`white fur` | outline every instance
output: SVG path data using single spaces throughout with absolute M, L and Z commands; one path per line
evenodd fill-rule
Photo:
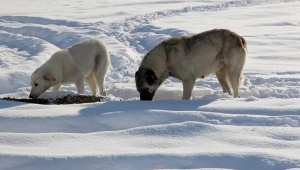
M 33 72 L 31 76 L 31 84 L 32 88 L 30 93 L 30 97 L 37 98 L 40 94 L 53 87 L 52 91 L 59 91 L 61 84 L 67 84 L 74 83 L 76 87 L 78 94 L 84 94 L 84 79 L 91 89 L 92 94 L 96 96 L 97 90 L 97 84 L 98 84 L 100 95 L 106 95 L 105 84 L 105 80 L 110 64 L 110 58 L 107 50 L 104 44 L 97 40 L 93 39 L 89 39 L 78 43 L 66 49 L 60 50 L 52 55 L 51 58 Z

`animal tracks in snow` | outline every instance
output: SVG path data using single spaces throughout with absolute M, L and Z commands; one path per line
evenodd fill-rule
M 0 32 L 0 97 L 28 97 L 30 89 L 30 74 L 57 50 L 67 47 L 87 38 L 97 38 L 104 42 L 110 51 L 112 66 L 107 79 L 107 101 L 98 103 L 66 105 L 40 105 L 18 102 L 0 101 L 0 169 L 75 169 L 134 169 L 255 169 L 280 170 L 300 167 L 300 131 L 299 100 L 300 96 L 299 43 L 295 43 L 299 38 L 299 1 L 273 0 L 251 0 L 223 1 L 219 0 L 195 1 L 162 1 L 158 0 L 144 1 L 132 0 L 124 2 L 106 1 L 55 1 L 56 7 L 48 8 L 54 1 L 36 1 L 33 6 L 26 6 L 31 0 L 13 1 L 1 1 Z M 150 102 L 135 101 L 139 96 L 135 88 L 134 75 L 144 54 L 163 39 L 172 36 L 201 32 L 216 27 L 229 28 L 244 36 L 248 43 L 249 51 L 244 84 L 241 88 L 241 98 L 233 98 L 223 93 L 215 75 L 197 81 L 193 91 L 193 101 L 174 100 L 182 97 L 182 83 L 174 78 L 167 79 L 157 92 L 155 100 Z M 75 86 L 63 86 L 60 93 L 44 93 L 48 97 L 58 95 L 65 95 L 76 91 Z M 93 18 L 85 23 L 86 16 Z M 90 93 L 86 86 L 86 94 Z

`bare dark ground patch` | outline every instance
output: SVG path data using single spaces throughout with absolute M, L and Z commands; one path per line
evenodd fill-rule
M 0 99 L 1 100 L 15 101 L 22 102 L 40 104 L 75 104 L 86 103 L 101 102 L 104 98 L 105 97 L 96 96 L 78 95 L 74 96 L 68 95 L 62 98 L 52 99 L 38 99 L 40 98 L 34 99 L 29 99 L 25 98 L 23 99 L 7 97 L 1 98 Z

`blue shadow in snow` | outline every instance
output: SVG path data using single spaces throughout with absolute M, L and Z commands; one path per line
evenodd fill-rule
M 161 100 L 159 101 L 130 101 L 110 102 L 106 102 L 100 103 L 91 107 L 89 107 L 85 108 L 80 111 L 81 114 L 99 114 L 111 112 L 122 111 L 128 111 L 149 110 L 158 110 L 179 111 L 197 111 L 197 109 L 201 106 L 206 105 L 216 100 L 165 100 Z
M 12 101 L 0 100 L 0 109 L 8 108 L 13 107 L 24 105 L 29 103 L 20 102 Z

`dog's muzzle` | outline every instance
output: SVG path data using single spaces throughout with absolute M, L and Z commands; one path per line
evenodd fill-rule
M 29 97 L 30 98 L 34 99 L 37 98 L 38 98 L 39 94 L 38 96 L 30 94 Z
M 155 92 L 150 93 L 148 90 L 143 90 L 141 91 L 140 92 L 140 100 L 153 100 L 153 95 L 154 97 Z

